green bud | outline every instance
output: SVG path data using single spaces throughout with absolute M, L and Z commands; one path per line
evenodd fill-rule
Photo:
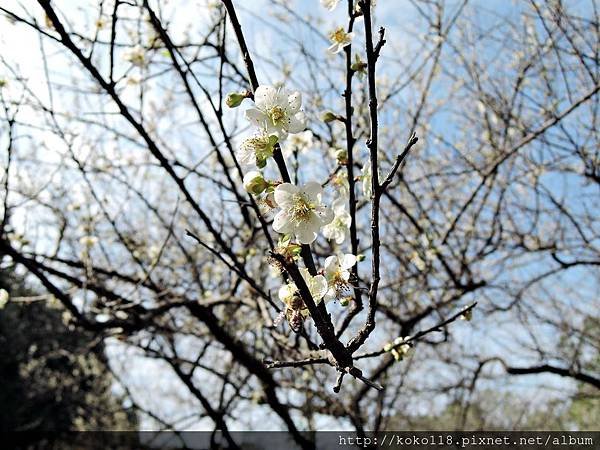
M 0 77 L 0 88 L 1 88 L 5 87 L 7 83 L 5 79 L 1 79 Z
M 232 92 L 227 95 L 225 103 L 230 108 L 234 108 L 239 106 L 246 97 L 247 97 L 245 93 L 233 92 Z
M 344 297 L 340 299 L 340 305 L 344 307 L 348 306 L 348 305 L 350 301 L 350 297 Z
M 265 191 L 270 184 L 266 181 L 261 173 L 257 171 L 252 171 L 247 173 L 244 177 L 243 182 L 244 187 L 250 194 L 258 195 Z
M 324 111 L 321 116 L 321 120 L 326 123 L 332 122 L 333 121 L 337 119 L 337 117 L 333 112 L 329 111 Z
M 359 254 L 358 256 L 357 254 L 357 261 L 360 262 L 364 261 L 366 258 L 367 257 L 363 254 Z

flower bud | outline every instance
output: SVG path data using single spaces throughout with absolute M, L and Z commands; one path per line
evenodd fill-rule
M 355 55 L 355 62 L 351 64 L 351 69 L 356 72 L 363 73 L 364 73 L 367 67 L 367 65 L 360 57 L 360 55 L 356 54 Z
M 467 310 L 465 313 L 461 315 L 461 319 L 467 321 L 471 321 L 472 317 L 472 309 Z
M 350 299 L 350 297 L 345 296 L 347 297 L 342 297 L 340 300 L 340 305 L 344 307 L 348 306 Z
M 261 173 L 257 171 L 250 171 L 244 176 L 243 183 L 244 187 L 246 191 L 254 195 L 258 195 L 262 193 L 270 184 L 266 181 Z
M 348 154 L 346 150 L 344 149 L 337 149 L 335 152 L 335 156 L 338 162 L 340 163 L 344 163 L 346 162 L 348 158 Z
M 9 300 L 9 293 L 4 289 L 0 289 L 0 310 L 3 309 L 8 302 Z
M 337 117 L 333 112 L 329 111 L 324 111 L 321 116 L 321 120 L 326 123 L 332 122 L 333 121 L 337 119 Z
M 234 108 L 239 106 L 246 97 L 246 93 L 232 92 L 227 95 L 225 103 L 230 108 Z
M 90 248 L 94 246 L 98 242 L 98 238 L 94 236 L 88 235 L 84 235 L 86 236 L 82 236 L 79 240 L 79 243 L 85 247 Z
M 358 256 L 357 254 L 357 261 L 360 262 L 364 261 L 366 258 L 367 257 L 363 254 L 359 254 Z

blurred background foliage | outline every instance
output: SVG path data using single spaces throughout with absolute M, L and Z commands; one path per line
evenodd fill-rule
M 65 325 L 60 308 L 52 308 L 52 302 L 41 301 L 47 297 L 29 288 L 22 277 L 9 269 L 0 271 L 0 286 L 10 293 L 10 300 L 0 312 L 0 426 L 0 430 L 10 430 L 34 432 L 38 431 L 93 430 L 116 429 L 123 430 L 136 429 L 137 423 L 135 415 L 123 408 L 122 399 L 112 392 L 113 381 L 105 354 L 103 341 L 80 328 Z

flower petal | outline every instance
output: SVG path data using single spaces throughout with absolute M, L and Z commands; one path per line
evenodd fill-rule
M 252 149 L 242 145 L 242 147 L 241 145 L 236 153 L 236 155 L 238 159 L 242 165 L 251 165 L 255 163 L 255 154 L 253 150 Z
M 344 254 L 340 259 L 340 266 L 344 269 L 349 269 L 355 265 L 357 261 L 357 259 L 355 255 L 351 254 Z
M 260 109 L 266 109 L 274 104 L 278 93 L 277 89 L 271 86 L 261 85 L 256 90 L 254 94 L 254 99 L 256 106 Z
M 343 225 L 348 229 L 350 228 L 352 221 L 350 214 L 344 211 L 344 213 L 338 216 L 338 218 Z
M 335 272 L 337 269 L 337 263 L 338 257 L 334 255 L 327 257 L 325 261 L 324 262 L 324 267 L 325 273 Z
M 303 112 L 299 112 L 295 114 L 296 115 L 288 117 L 287 131 L 292 134 L 297 133 L 304 131 L 306 127 L 305 116 Z
M 340 52 L 341 48 L 338 43 L 335 43 L 328 47 L 327 51 L 332 54 L 336 54 Z
M 323 275 L 317 275 L 312 278 L 309 286 L 311 294 L 316 302 L 323 298 L 327 292 L 328 288 L 327 281 Z
M 316 240 L 317 234 L 312 227 L 305 226 L 296 228 L 295 232 L 296 236 L 300 242 L 300 243 L 305 244 L 310 244 Z
M 274 218 L 273 223 L 273 229 L 277 232 L 282 234 L 289 233 L 293 231 L 293 225 L 291 221 L 289 216 L 286 211 L 279 211 Z
M 286 108 L 286 110 L 289 115 L 293 115 L 298 112 L 301 106 L 302 102 L 302 97 L 300 92 L 298 91 L 294 91 L 296 92 L 293 92 L 289 95 L 287 100 L 288 104 Z
M 267 116 L 260 110 L 256 108 L 251 108 L 245 111 L 245 116 L 248 121 L 257 126 L 263 127 L 268 120 Z
M 343 197 L 339 197 L 333 201 L 332 204 L 332 209 L 335 213 L 336 216 L 339 216 L 346 212 L 346 205 L 348 200 Z
M 272 127 L 270 133 L 277 136 L 279 142 L 282 142 L 287 138 L 288 134 L 284 129 Z
M 323 190 L 323 189 L 319 183 L 315 181 L 310 181 L 303 185 L 300 190 L 308 199 L 311 202 L 319 203 Z
M 274 199 L 278 206 L 284 207 L 290 204 L 293 200 L 293 196 L 299 192 L 299 188 L 295 185 L 291 183 L 282 183 L 275 188 L 274 195 Z
M 329 11 L 333 11 L 339 2 L 339 0 L 321 0 L 320 2 L 322 6 L 323 6 L 329 10 Z
M 329 240 L 333 239 L 334 238 L 335 230 L 335 226 L 334 228 L 331 224 L 327 224 L 329 225 L 324 226 L 322 230 L 324 236 Z
M 331 209 L 324 206 L 322 206 L 316 210 L 316 214 L 317 214 L 320 220 L 321 224 L 321 226 L 326 225 L 332 222 L 334 218 L 334 214 L 332 210 Z

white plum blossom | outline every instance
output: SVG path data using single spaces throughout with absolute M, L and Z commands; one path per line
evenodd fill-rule
M 314 144 L 313 133 L 309 130 L 307 130 L 302 132 L 295 134 L 289 138 L 289 143 L 295 147 L 299 150 L 303 150 L 312 147 Z
M 350 270 L 357 262 L 357 257 L 351 254 L 337 255 L 327 257 L 324 264 L 324 272 L 328 287 L 327 293 L 325 297 L 327 299 L 337 298 L 342 296 L 351 284 L 349 282 L 351 274 Z
M 363 193 L 366 198 L 370 198 L 372 194 L 372 172 L 369 160 L 363 166 L 361 170 L 362 176 L 361 174 Z
M 319 275 L 311 276 L 307 268 L 300 268 L 300 272 L 310 292 L 312 297 L 316 304 L 320 303 L 320 302 L 326 294 L 328 290 L 328 285 L 325 276 Z M 281 286 L 278 293 L 279 299 L 288 306 L 292 306 L 293 298 L 298 291 L 296 284 L 291 282 Z M 305 305 L 301 308 L 293 308 L 296 309 L 306 309 Z
M 133 65 L 137 67 L 145 67 L 146 63 L 145 51 L 141 45 L 137 45 L 132 48 L 126 51 L 123 56 L 125 60 L 129 62 Z
M 285 139 L 289 133 L 299 133 L 305 129 L 305 115 L 300 109 L 302 101 L 301 94 L 297 91 L 291 92 L 282 87 L 260 86 L 256 90 L 254 96 L 255 107 L 246 110 L 245 115 L 248 120 L 270 135 L 275 135 L 281 140 Z
M 327 239 L 335 241 L 338 245 L 344 242 L 348 233 L 352 220 L 350 215 L 346 209 L 346 198 L 342 197 L 335 200 L 332 205 L 334 216 L 333 220 L 323 228 L 323 234 Z
M 321 5 L 330 11 L 333 11 L 337 6 L 340 0 L 320 0 Z
M 275 321 L 277 323 L 285 317 L 292 329 L 297 332 L 301 329 L 304 319 L 309 315 L 309 311 L 302 298 L 298 293 L 298 289 L 295 283 L 291 282 L 282 286 L 279 290 L 278 295 L 281 301 L 286 305 L 285 309 Z M 320 303 L 327 293 L 328 288 L 326 280 L 323 275 L 311 276 L 307 268 L 301 268 L 300 272 L 307 286 L 315 304 Z
M 277 142 L 277 137 L 274 135 L 269 135 L 265 133 L 261 133 L 245 139 L 241 144 L 237 152 L 237 156 L 241 163 L 245 165 L 255 165 L 259 168 L 264 168 L 268 158 L 272 157 L 274 146 Z
M 333 211 L 321 203 L 323 190 L 320 184 L 316 182 L 309 182 L 300 187 L 290 183 L 282 183 L 275 189 L 274 196 L 275 202 L 281 209 L 274 218 L 273 229 L 277 232 L 283 234 L 294 234 L 301 244 L 310 244 L 315 240 L 321 227 L 330 223 L 333 219 Z
M 352 40 L 354 36 L 354 32 L 347 33 L 344 28 L 340 26 L 330 33 L 329 37 L 332 44 L 327 50 L 332 54 L 336 54 L 342 51 L 346 46 L 350 45 Z
M 287 145 L 282 148 L 282 153 L 285 159 L 293 158 L 294 152 L 300 153 L 305 151 L 310 148 L 314 147 L 314 140 L 313 133 L 309 130 L 305 130 L 305 131 L 291 135 L 287 139 Z
M 340 173 L 336 174 L 331 177 L 331 182 L 332 186 L 336 189 L 340 196 L 346 198 L 349 196 L 349 186 L 347 172 L 341 171 Z

